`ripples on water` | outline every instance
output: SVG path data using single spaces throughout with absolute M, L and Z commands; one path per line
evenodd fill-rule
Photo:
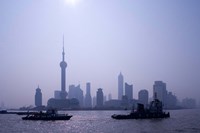
M 170 112 L 172 117 L 165 119 L 160 119 L 138 120 L 116 120 L 111 118 L 111 114 L 128 114 L 130 111 L 68 111 L 67 113 L 74 116 L 68 121 L 25 121 L 21 120 L 21 116 L 15 115 L 6 115 L 0 114 L 0 133 L 29 133 L 161 133 L 165 132 L 174 133 L 174 132 L 181 133 L 200 133 L 200 110 L 175 110 Z

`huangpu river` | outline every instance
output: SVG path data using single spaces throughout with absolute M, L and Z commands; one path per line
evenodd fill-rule
M 13 114 L 0 114 L 0 133 L 200 133 L 200 109 L 189 109 L 187 110 L 169 110 L 171 116 L 170 118 L 162 119 L 140 119 L 134 120 L 136 119 L 130 120 L 116 120 L 111 118 L 111 114 L 127 114 L 131 111 L 64 111 L 67 113 L 74 116 L 70 120 L 66 121 L 36 121 L 22 120 L 21 116 Z

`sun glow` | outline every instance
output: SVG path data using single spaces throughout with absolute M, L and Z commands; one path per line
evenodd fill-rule
M 78 5 L 76 4 L 80 3 L 81 0 L 65 0 L 66 4 L 73 6 Z

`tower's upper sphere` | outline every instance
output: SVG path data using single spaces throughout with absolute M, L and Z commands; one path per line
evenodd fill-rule
M 65 61 L 61 61 L 60 64 L 61 69 L 62 68 L 66 68 L 67 67 L 67 63 Z

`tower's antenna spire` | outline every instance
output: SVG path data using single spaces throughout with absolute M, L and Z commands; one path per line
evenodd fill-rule
M 64 62 L 64 54 L 65 56 L 64 47 L 64 33 L 63 36 L 63 53 L 62 51 L 63 60 Z
M 64 50 L 64 33 L 63 35 L 63 52 Z

